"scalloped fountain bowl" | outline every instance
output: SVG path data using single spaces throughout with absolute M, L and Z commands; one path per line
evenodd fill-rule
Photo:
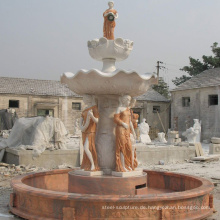
M 91 71 L 83 70 L 79 71 L 75 74 L 69 72 L 65 73 L 61 76 L 61 83 L 67 84 L 69 88 L 76 93 L 81 95 L 85 94 L 102 95 L 121 95 L 128 94 L 133 97 L 138 96 L 143 94 L 147 91 L 151 84 L 155 84 L 158 80 L 154 74 L 139 74 L 133 70 L 129 71 L 118 69 L 111 73 L 106 73 L 95 69 L 89 70 Z
M 150 220 L 169 219 L 185 219 L 189 220 L 196 219 L 202 220 L 213 213 L 213 197 L 210 193 L 214 187 L 212 183 L 205 179 L 197 177 L 175 173 L 144 170 L 143 176 L 135 179 L 145 178 L 147 184 L 136 183 L 137 185 L 127 194 L 122 192 L 128 186 L 121 184 L 117 184 L 117 177 L 106 176 L 94 177 L 70 176 L 73 170 L 55 170 L 53 171 L 29 174 L 15 177 L 11 183 L 14 191 L 10 197 L 10 209 L 12 213 L 26 219 L 42 220 L 71 220 L 75 219 L 79 220 L 98 219 L 146 219 Z M 70 193 L 68 189 L 70 185 L 76 184 L 79 180 L 84 183 L 76 188 L 78 191 Z M 101 185 L 94 185 L 99 192 L 97 193 L 92 189 L 92 194 L 87 192 L 82 192 L 85 190 L 90 191 L 91 187 L 90 184 L 97 183 L 98 180 Z M 113 185 L 112 191 L 105 190 L 105 183 L 109 186 Z M 131 182 L 135 180 L 130 177 L 125 177 L 123 181 L 127 179 Z
M 99 61 L 103 61 L 103 59 L 114 59 L 117 61 L 122 61 L 128 58 L 129 55 L 133 48 L 133 41 L 131 41 L 127 39 L 118 38 L 114 40 L 109 40 L 104 37 L 99 38 L 101 39 L 95 39 L 90 41 L 89 40 L 87 44 L 89 51 L 90 56 L 94 59 Z

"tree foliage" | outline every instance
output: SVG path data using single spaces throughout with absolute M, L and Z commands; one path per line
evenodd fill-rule
M 159 77 L 158 83 L 157 85 L 153 85 L 152 88 L 159 93 L 168 99 L 170 98 L 169 87 L 165 81 L 164 81 L 162 77 Z
M 189 66 L 185 66 L 181 69 L 179 70 L 184 71 L 189 74 L 188 75 L 184 75 L 180 77 L 176 77 L 172 82 L 177 86 L 188 80 L 192 77 L 197 75 L 206 70 L 214 68 L 220 67 L 220 47 L 218 47 L 218 43 L 216 42 L 211 46 L 214 56 L 209 56 L 203 55 L 202 57 L 202 61 L 198 60 L 200 59 L 195 59 L 191 57 L 189 57 Z

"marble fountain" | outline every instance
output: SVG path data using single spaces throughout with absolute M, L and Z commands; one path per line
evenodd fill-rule
M 84 153 L 81 167 L 71 170 L 55 170 L 47 172 L 33 173 L 16 177 L 10 182 L 14 192 L 10 194 L 10 209 L 12 213 L 26 219 L 35 220 L 53 220 L 122 219 L 146 219 L 151 220 L 170 219 L 203 219 L 212 214 L 213 210 L 213 197 L 211 193 L 214 187 L 212 183 L 205 179 L 193 176 L 169 172 L 161 172 L 137 168 L 138 162 L 135 149 L 136 137 L 134 130 L 136 126 L 136 117 L 130 107 L 134 97 L 145 93 L 151 85 L 157 83 L 157 77 L 153 74 L 140 74 L 135 71 L 128 71 L 115 68 L 115 62 L 126 60 L 133 48 L 133 41 L 121 38 L 114 38 L 115 19 L 118 18 L 118 13 L 113 7 L 115 3 L 109 2 L 109 8 L 103 14 L 104 20 L 103 37 L 88 42 L 89 53 L 93 59 L 103 62 L 103 69 L 81 70 L 76 73 L 64 73 L 61 77 L 61 82 L 67 84 L 69 88 L 78 94 L 82 95 L 86 106 L 80 120 L 80 126 L 82 133 Z

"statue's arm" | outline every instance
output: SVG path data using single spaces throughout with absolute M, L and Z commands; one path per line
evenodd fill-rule
M 129 126 L 120 119 L 120 108 L 119 108 L 116 110 L 116 114 L 114 116 L 114 122 L 117 124 L 122 126 L 126 129 L 128 129 Z
M 92 120 L 97 124 L 99 120 L 99 118 L 94 116 L 93 112 L 92 111 L 91 109 L 88 113 Z
M 111 12 L 107 12 L 107 11 L 103 13 L 104 18 L 105 17 L 109 15 L 110 14 L 114 14 Z
M 89 115 L 88 117 L 87 115 L 86 122 L 83 126 L 83 121 L 84 121 L 82 117 L 80 119 L 80 130 L 83 132 L 89 127 L 90 119 Z

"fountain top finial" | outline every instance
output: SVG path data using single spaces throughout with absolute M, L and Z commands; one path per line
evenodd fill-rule
M 109 8 L 103 13 L 104 20 L 103 31 L 103 36 L 109 40 L 114 40 L 114 29 L 116 25 L 115 20 L 116 19 L 118 18 L 118 14 L 116 10 L 112 8 L 114 7 L 114 1 L 109 1 L 108 4 Z
M 108 4 L 109 8 L 113 8 L 114 6 L 114 1 L 109 1 Z

